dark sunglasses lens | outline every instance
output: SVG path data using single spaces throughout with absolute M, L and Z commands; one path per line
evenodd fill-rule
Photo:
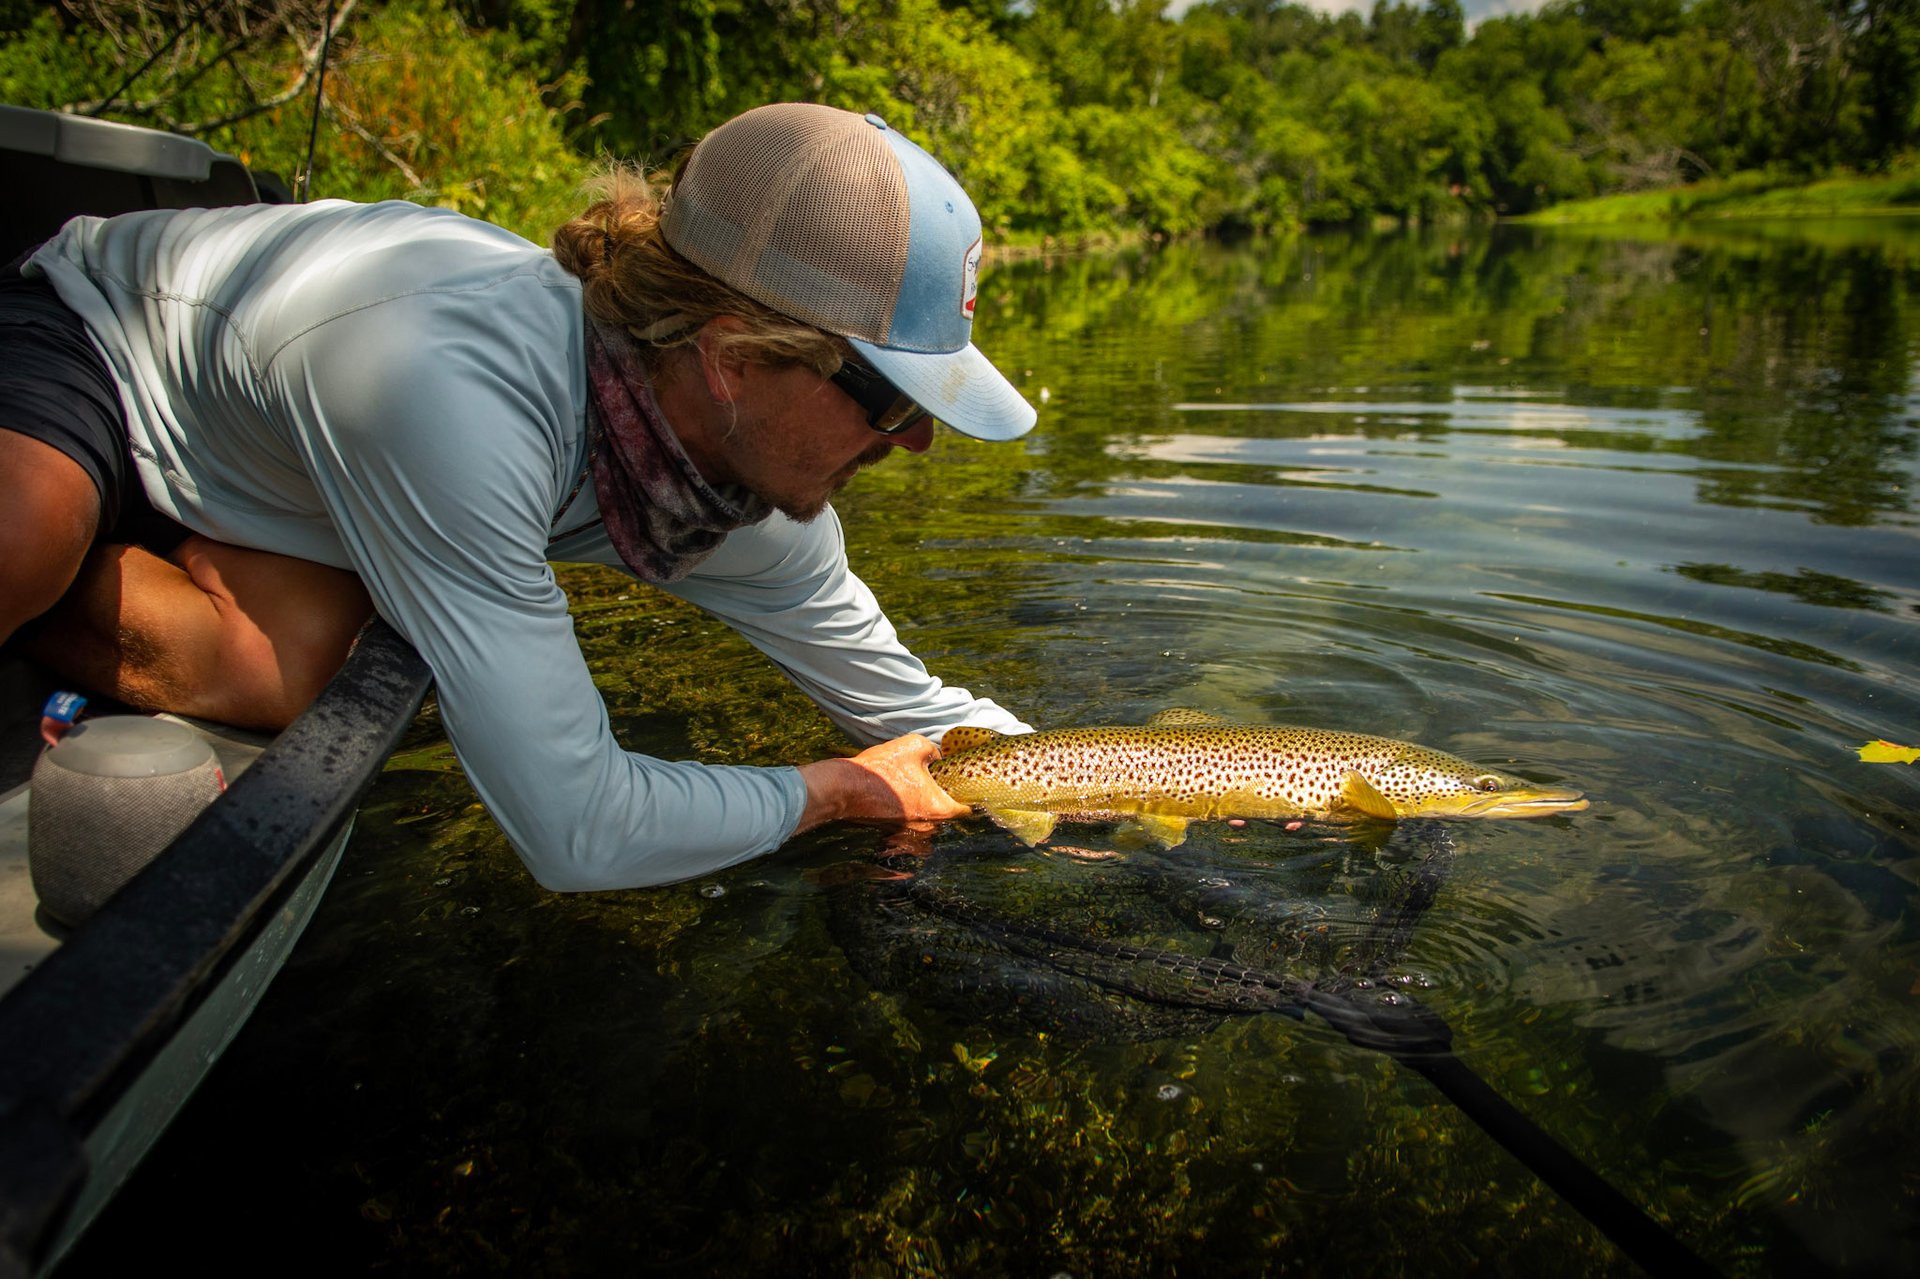
M 900 434 L 914 428 L 923 417 L 931 417 L 916 402 L 876 371 L 850 361 L 833 374 L 831 379 L 844 390 L 866 411 L 869 427 L 884 435 Z
M 902 393 L 885 411 L 870 418 L 870 427 L 883 435 L 900 434 L 917 427 L 923 419 L 930 416 L 915 400 Z

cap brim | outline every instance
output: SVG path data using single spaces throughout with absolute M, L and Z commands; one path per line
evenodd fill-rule
M 920 353 L 879 346 L 857 338 L 846 339 L 881 374 L 944 423 L 970 436 L 991 442 L 1016 439 L 1030 431 L 1038 418 L 1035 409 L 973 344 L 952 353 Z

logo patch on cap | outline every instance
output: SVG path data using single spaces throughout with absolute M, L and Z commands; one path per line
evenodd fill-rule
M 979 268 L 983 247 L 983 240 L 976 239 L 966 253 L 963 266 L 963 296 L 961 302 L 961 311 L 970 322 L 974 317 L 977 298 Z

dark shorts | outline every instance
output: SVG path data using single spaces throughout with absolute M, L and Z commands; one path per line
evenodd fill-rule
M 98 542 L 133 543 L 164 556 L 191 534 L 189 530 L 152 509 L 134 467 L 117 383 L 77 315 L 67 307 L 44 277 L 24 277 L 18 268 L 26 255 L 0 269 L 0 427 L 38 440 L 66 454 L 90 476 L 101 498 Z

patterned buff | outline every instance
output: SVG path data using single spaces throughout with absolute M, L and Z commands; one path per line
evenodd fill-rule
M 592 464 L 598 505 L 613 545 L 623 562 L 644 581 L 661 584 L 682 579 L 718 548 L 728 531 L 764 520 L 772 509 L 766 502 L 734 485 L 719 491 L 703 479 L 674 436 L 653 395 L 636 343 L 623 328 L 603 324 L 588 316 L 587 365 L 592 402 L 599 419 L 602 446 L 596 450 Z

